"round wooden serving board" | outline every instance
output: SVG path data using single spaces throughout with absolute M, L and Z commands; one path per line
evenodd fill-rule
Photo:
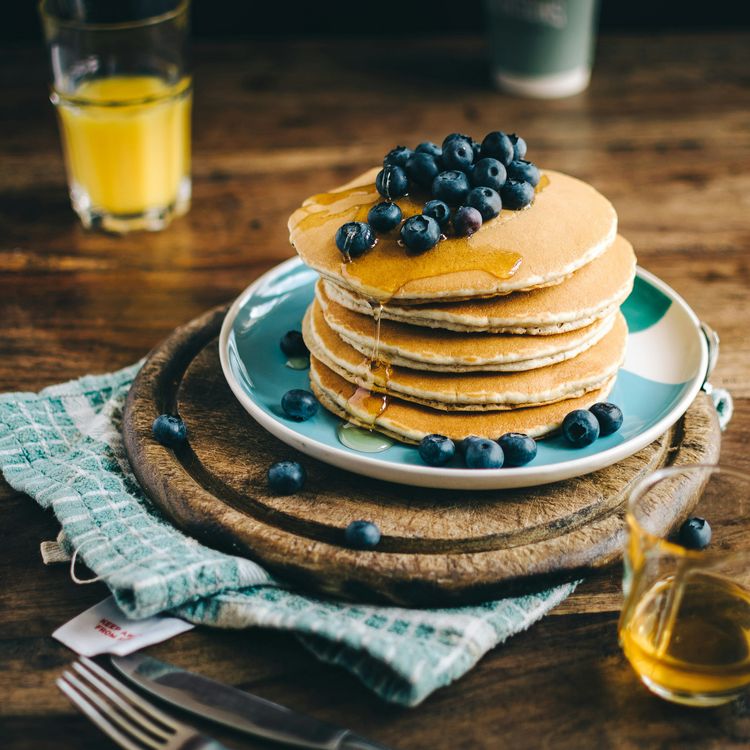
M 475 601 L 575 576 L 618 559 L 624 544 L 623 509 L 629 487 L 644 474 L 665 465 L 717 461 L 721 437 L 715 410 L 707 395 L 701 392 L 683 418 L 659 440 L 617 465 L 577 479 L 526 490 L 467 492 L 405 487 L 355 475 L 301 455 L 264 431 L 242 408 L 227 386 L 219 362 L 217 337 L 226 308 L 211 311 L 179 329 L 152 352 L 132 386 L 125 410 L 123 427 L 126 450 L 137 478 L 154 503 L 181 529 L 209 545 L 255 559 L 277 574 L 309 589 L 346 598 L 420 606 L 440 606 Z M 266 471 L 273 462 L 290 458 L 300 460 L 309 472 L 306 487 L 297 495 L 281 497 L 267 493 Z M 173 452 L 151 438 L 153 418 L 164 412 L 179 413 L 188 426 L 189 444 Z M 665 498 L 653 509 L 665 529 L 689 514 L 701 489 L 687 483 L 678 494 Z M 374 520 L 383 532 L 377 551 L 356 551 L 344 547 L 344 528 L 355 519 Z

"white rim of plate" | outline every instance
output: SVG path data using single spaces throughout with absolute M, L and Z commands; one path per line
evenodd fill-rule
M 668 285 L 653 274 L 638 266 L 635 273 L 676 303 L 692 322 L 700 345 L 700 366 L 676 405 L 650 428 L 618 445 L 595 454 L 547 465 L 478 470 L 401 464 L 376 458 L 378 454 L 357 454 L 344 447 L 334 447 L 298 433 L 267 413 L 250 398 L 232 372 L 229 360 L 229 339 L 237 316 L 249 297 L 261 286 L 295 267 L 304 265 L 298 257 L 294 257 L 272 268 L 249 285 L 238 297 L 227 312 L 220 332 L 219 349 L 222 370 L 231 390 L 244 408 L 262 427 L 286 444 L 320 461 L 364 476 L 407 485 L 447 489 L 491 490 L 538 486 L 587 474 L 611 465 L 637 452 L 658 438 L 683 415 L 704 383 L 708 365 L 708 346 L 701 329 L 700 320 L 684 299 Z

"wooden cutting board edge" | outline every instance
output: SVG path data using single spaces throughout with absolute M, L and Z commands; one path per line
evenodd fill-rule
M 124 411 L 122 427 L 126 451 L 136 477 L 149 497 L 178 527 L 212 547 L 257 560 L 278 575 L 307 589 L 349 599 L 392 603 L 408 606 L 454 605 L 542 587 L 556 581 L 574 578 L 618 560 L 625 538 L 623 515 L 624 493 L 609 504 L 611 513 L 595 516 L 568 532 L 507 549 L 448 554 L 355 551 L 331 542 L 312 539 L 266 523 L 214 494 L 196 478 L 196 458 L 189 445 L 172 452 L 155 442 L 151 436 L 151 425 L 157 414 L 176 411 L 179 386 L 193 359 L 216 340 L 227 306 L 216 308 L 177 329 L 151 352 L 132 385 Z M 720 432 L 714 407 L 708 395 L 700 393 L 690 408 L 636 472 L 638 476 L 664 465 L 717 462 L 720 448 Z M 687 516 L 699 497 L 700 487 L 685 484 L 679 497 L 666 498 L 663 506 L 665 526 Z

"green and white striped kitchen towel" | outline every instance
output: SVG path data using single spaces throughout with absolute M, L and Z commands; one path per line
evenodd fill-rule
M 0 469 L 11 486 L 32 496 L 42 507 L 51 508 L 61 524 L 65 544 L 111 589 L 119 606 L 132 619 L 167 612 L 198 624 L 224 628 L 268 627 L 293 632 L 317 657 L 349 669 L 384 700 L 410 706 L 418 704 L 432 692 L 465 674 L 488 650 L 531 625 L 571 593 L 576 584 L 564 584 L 536 594 L 487 602 L 477 606 L 421 610 L 395 607 L 360 605 L 306 595 L 290 590 L 254 562 L 209 549 L 171 526 L 143 494 L 126 459 L 120 434 L 121 411 L 130 385 L 138 369 L 138 364 L 107 375 L 89 376 L 34 393 L 0 394 Z

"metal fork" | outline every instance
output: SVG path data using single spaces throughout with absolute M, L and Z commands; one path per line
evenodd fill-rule
M 125 750 L 228 750 L 224 745 L 173 719 L 124 685 L 87 657 L 82 657 L 71 665 L 73 671 L 66 670 L 56 681 L 58 687 L 82 713 L 86 715 L 95 725 Z

